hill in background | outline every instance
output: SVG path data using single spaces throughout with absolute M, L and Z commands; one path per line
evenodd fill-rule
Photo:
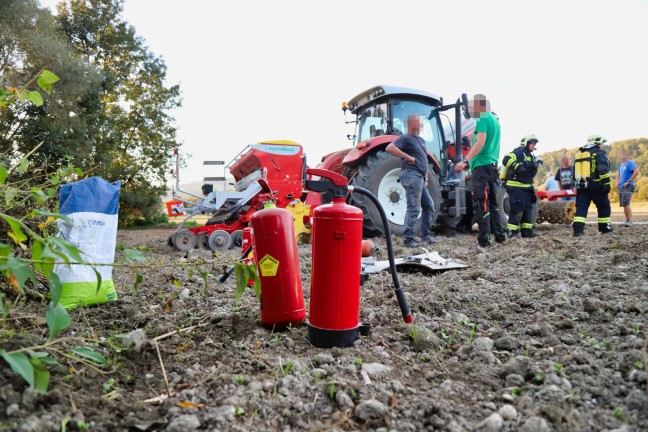
M 634 160 L 642 174 L 639 177 L 635 182 L 636 186 L 635 194 L 633 198 L 639 201 L 648 201 L 648 138 L 637 138 L 614 142 L 602 147 L 607 153 L 611 164 L 612 182 L 612 191 L 610 195 L 611 201 L 618 202 L 618 191 L 616 184 L 620 164 L 619 153 L 622 149 L 628 151 L 630 159 Z M 539 167 L 538 173 L 535 178 L 536 187 L 542 185 L 546 178 L 546 173 L 550 171 L 555 173 L 560 166 L 562 155 L 567 154 L 570 158 L 572 165 L 579 148 L 563 149 L 558 150 L 537 155 L 543 160 L 544 164 Z

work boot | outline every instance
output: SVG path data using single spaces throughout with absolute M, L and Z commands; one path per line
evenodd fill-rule
M 600 233 L 604 234 L 611 233 L 614 231 L 611 224 L 609 223 L 599 223 L 598 225 L 598 229 Z
M 497 243 L 503 243 L 507 240 L 507 236 L 503 234 L 502 235 L 496 236 L 495 239 Z
M 584 232 L 582 231 L 574 231 L 573 236 L 575 237 L 579 237 L 584 235 Z
M 530 229 L 526 230 L 522 230 L 521 234 L 523 238 L 534 238 L 539 236 L 539 234 Z
M 520 234 L 519 230 L 514 230 L 509 232 L 508 237 L 511 239 L 520 238 Z
M 413 248 L 421 246 L 423 244 L 420 242 L 418 242 L 412 238 L 406 238 L 404 242 L 404 246 L 409 248 Z
M 436 243 L 436 237 L 434 236 L 426 236 L 421 239 L 421 244 L 424 245 L 428 245 Z

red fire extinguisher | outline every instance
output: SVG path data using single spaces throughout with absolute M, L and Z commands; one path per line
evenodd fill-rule
M 311 236 L 312 249 L 311 290 L 308 331 L 310 343 L 319 347 L 350 347 L 358 337 L 359 325 L 363 215 L 361 210 L 345 203 L 348 192 L 351 191 L 365 195 L 375 204 L 380 213 L 386 238 L 387 247 L 395 294 L 400 308 L 403 320 L 407 323 L 413 322 L 413 316 L 398 277 L 387 216 L 375 195 L 363 188 L 349 186 L 346 178 L 336 173 L 321 169 L 307 169 L 306 174 L 319 176 L 322 180 L 305 180 L 305 189 L 317 192 L 328 192 L 332 194 L 332 202 L 315 208 L 311 220 L 312 229 Z
M 254 247 L 254 255 L 261 284 L 261 321 L 264 326 L 279 329 L 302 322 L 306 316 L 299 263 L 298 251 L 296 242 L 293 216 L 288 210 L 277 208 L 272 204 L 266 204 L 264 209 L 254 214 L 250 220 L 251 231 Z
M 315 208 L 311 220 L 312 265 L 308 332 L 311 343 L 319 347 L 342 347 L 351 346 L 358 337 L 360 294 L 361 252 L 362 243 L 363 215 L 361 210 L 345 203 L 348 191 L 346 178 L 338 174 L 326 170 L 308 169 L 307 174 L 319 176 L 328 180 L 305 181 L 306 189 L 319 192 L 329 192 L 333 195 L 332 202 Z

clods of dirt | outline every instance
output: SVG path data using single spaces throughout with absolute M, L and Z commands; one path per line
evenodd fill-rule
M 412 325 L 403 324 L 388 272 L 372 275 L 362 288 L 360 321 L 373 324 L 371 337 L 361 337 L 351 348 L 318 349 L 309 343 L 305 326 L 277 332 L 259 326 L 259 304 L 252 289 L 236 301 L 234 277 L 221 286 L 215 280 L 241 251 L 235 250 L 216 256 L 207 251 L 177 252 L 167 245 L 168 230 L 119 231 L 118 242 L 128 247 L 140 247 L 152 268 L 113 270 L 120 301 L 72 312 L 74 324 L 63 336 L 78 335 L 97 342 L 110 364 L 100 370 L 60 358 L 61 365 L 52 368 L 50 391 L 43 395 L 30 389 L 6 366 L 0 372 L 0 429 L 26 431 L 71 430 L 118 431 L 189 431 L 346 430 L 539 431 L 648 430 L 646 351 L 648 299 L 648 226 L 620 227 L 614 235 L 600 236 L 588 225 L 584 238 L 572 239 L 569 227 L 542 225 L 539 238 L 514 240 L 486 249 L 477 248 L 475 236 L 440 237 L 434 247 L 442 256 L 467 261 L 468 269 L 428 275 L 400 274 L 401 281 L 416 318 Z M 310 246 L 299 246 L 307 308 L 310 278 Z M 41 304 L 18 302 L 10 316 L 39 316 Z M 397 238 L 397 256 L 418 251 L 406 249 Z M 42 329 L 42 323 L 34 322 L 30 329 Z M 384 249 L 384 240 L 375 243 Z

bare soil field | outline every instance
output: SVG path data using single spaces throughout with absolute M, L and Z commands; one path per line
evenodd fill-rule
M 226 266 L 238 257 L 238 249 L 214 258 L 210 251 L 177 252 L 167 245 L 170 228 L 118 232 L 118 244 L 142 249 L 151 267 L 138 269 L 144 280 L 136 286 L 136 269 L 115 268 L 113 275 L 118 289 L 119 301 L 71 312 L 75 324 L 65 334 L 82 336 L 95 343 L 110 364 L 99 369 L 61 359 L 61 366 L 52 368 L 50 389 L 45 395 L 34 392 L 4 364 L 0 369 L 0 430 L 35 431 L 81 430 L 104 431 L 332 431 L 355 430 L 396 431 L 648 431 L 648 412 L 646 338 L 648 331 L 648 225 L 616 226 L 615 234 L 600 236 L 593 224 L 586 227 L 586 236 L 574 240 L 569 226 L 539 226 L 541 237 L 507 242 L 485 250 L 477 247 L 473 235 L 440 236 L 433 248 L 443 256 L 468 262 L 468 269 L 434 274 L 400 274 L 401 280 L 416 318 L 413 326 L 402 323 L 389 272 L 373 275 L 362 288 L 361 321 L 373 323 L 373 332 L 348 349 L 317 349 L 309 343 L 305 326 L 276 333 L 259 325 L 259 302 L 251 289 L 237 303 L 233 276 L 223 286 L 215 281 Z M 24 337 L 41 344 L 46 333 L 41 303 L 18 301 L 8 316 L 6 325 L 30 329 Z M 303 287 L 308 306 L 310 267 L 310 245 L 300 245 Z M 200 259 L 213 260 L 206 282 L 190 265 Z M 398 257 L 422 252 L 403 248 L 401 239 L 396 239 Z M 171 397 L 166 397 L 165 373 Z

